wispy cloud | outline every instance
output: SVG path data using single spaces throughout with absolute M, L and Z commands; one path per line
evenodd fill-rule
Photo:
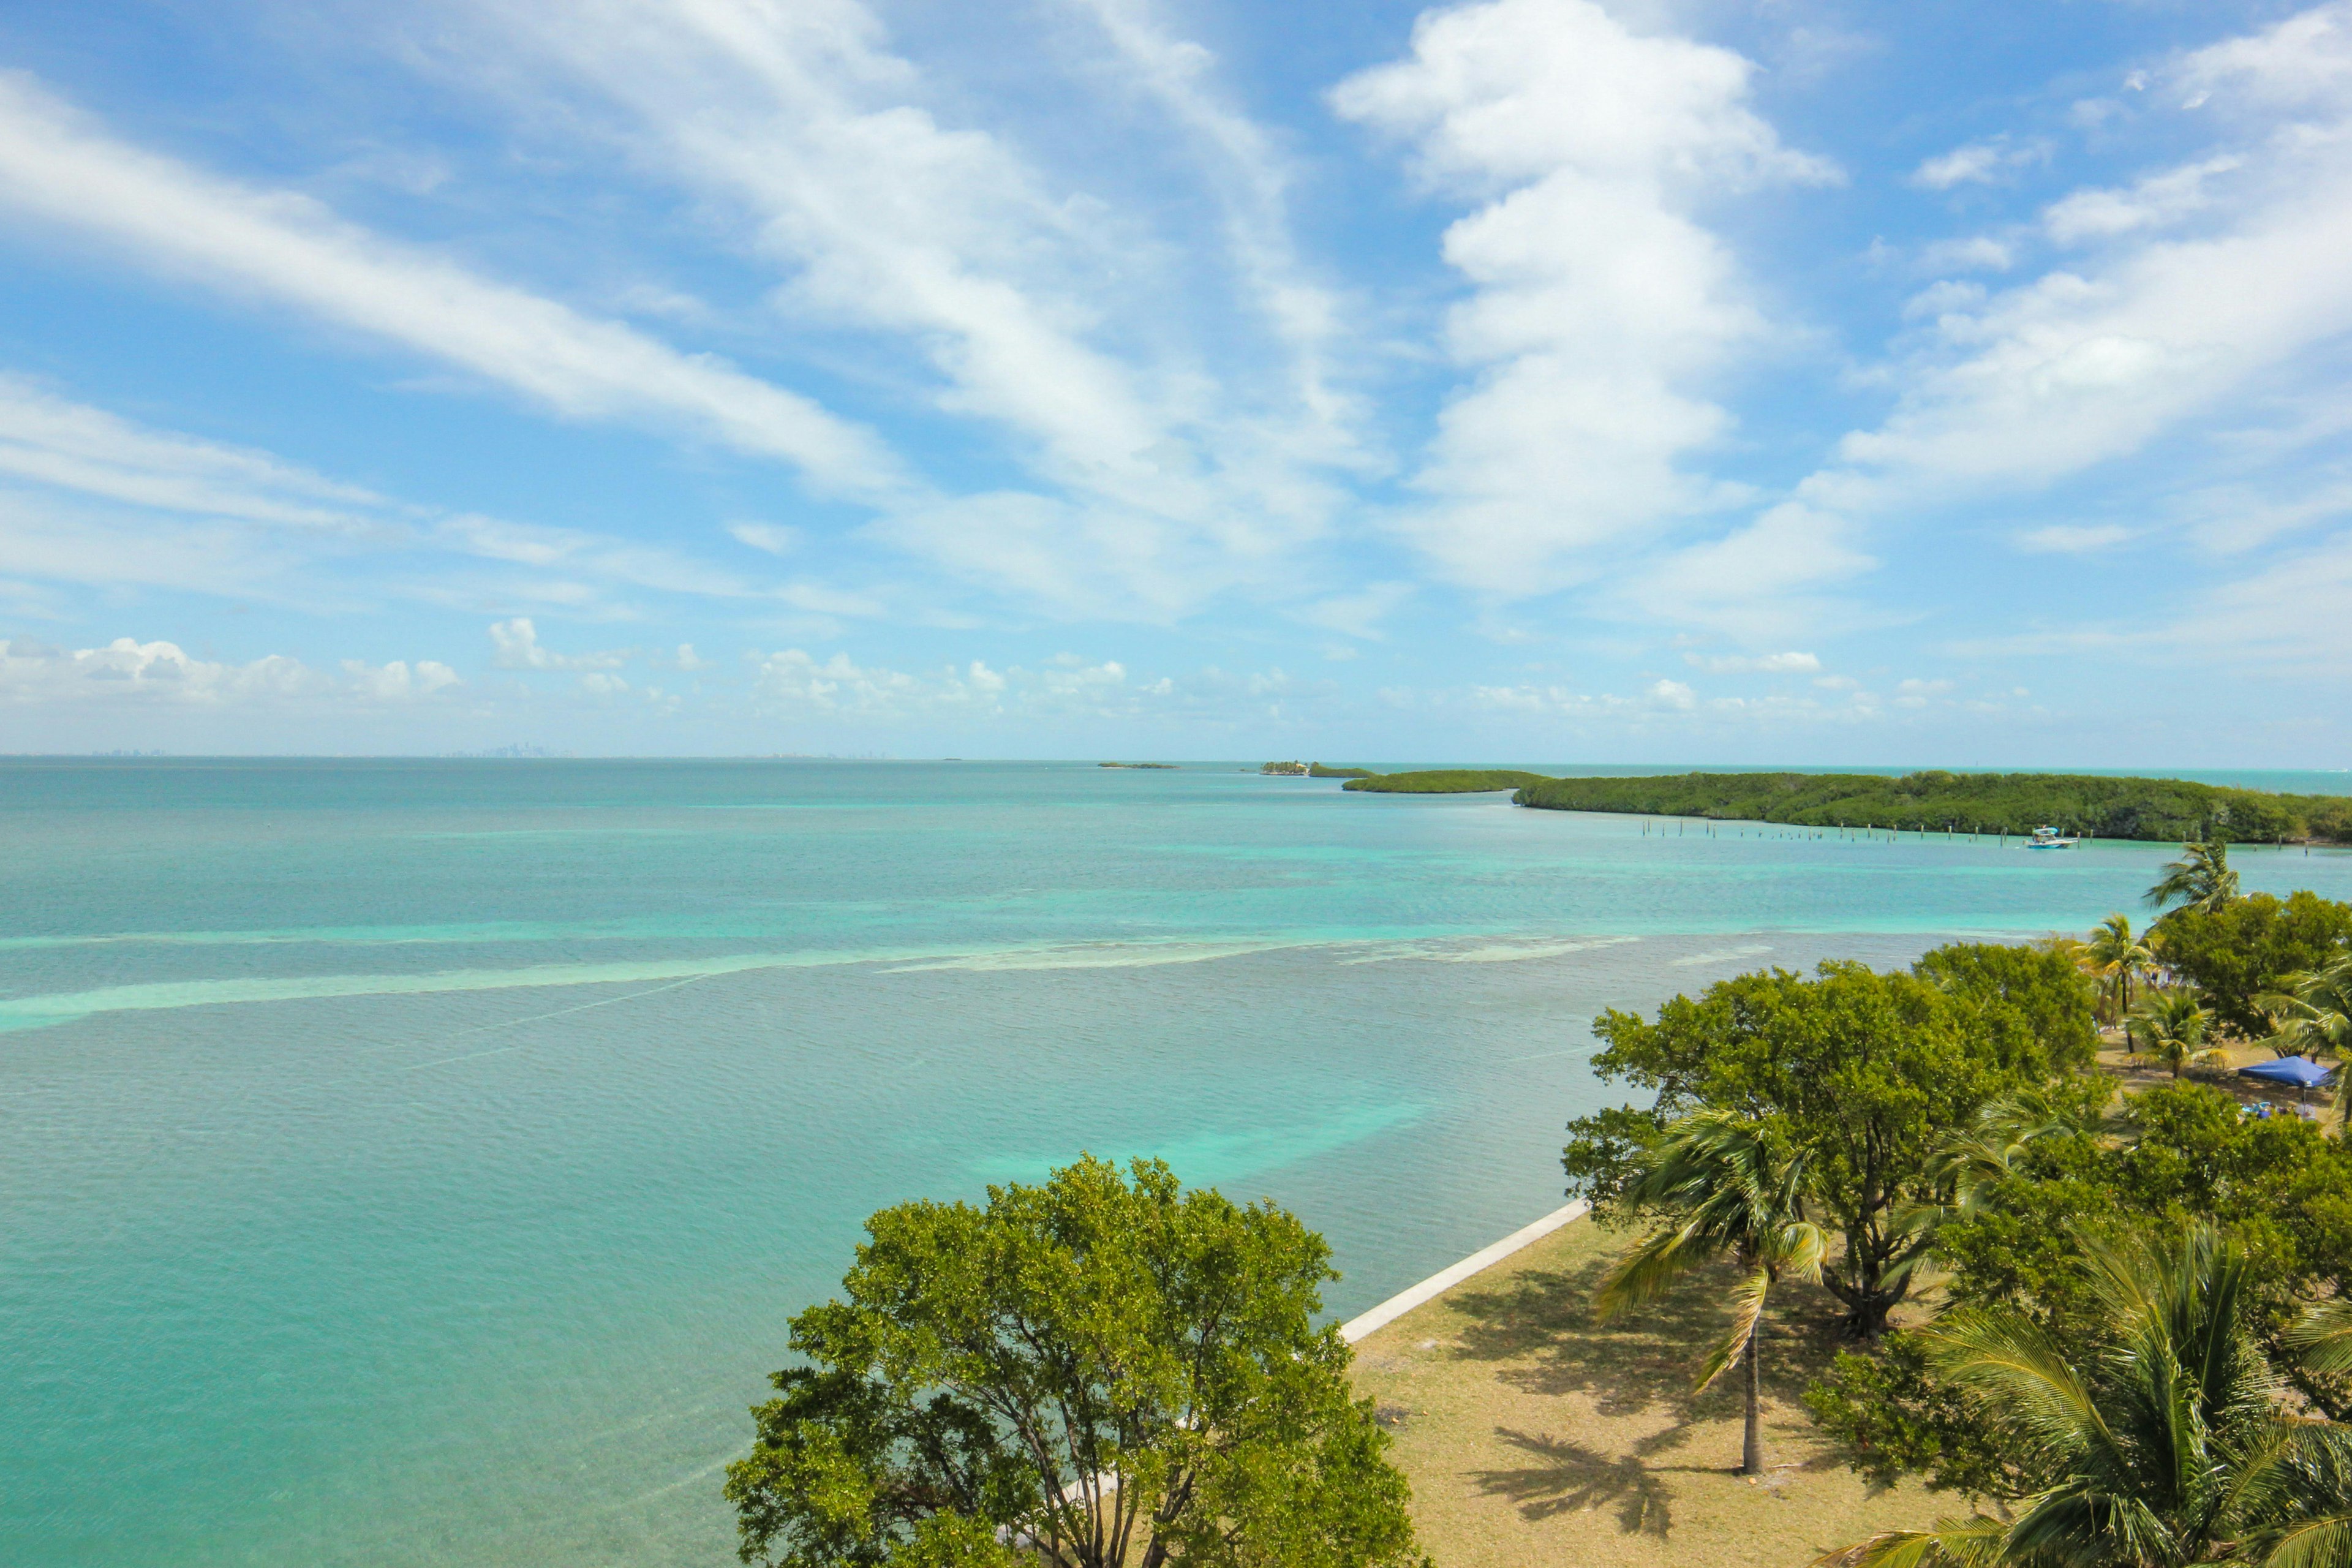
M 199 279 L 236 295 L 287 304 L 464 370 L 576 419 L 624 419 L 670 426 L 755 455 L 791 461 L 824 491 L 879 499 L 904 493 L 908 484 L 900 465 L 873 433 L 831 415 L 808 398 L 705 357 L 682 353 L 625 325 L 591 318 L 558 301 L 479 275 L 446 257 L 367 231 L 299 193 L 244 185 L 119 140 L 22 74 L 0 75 L 0 204 L 113 244 L 136 263 Z

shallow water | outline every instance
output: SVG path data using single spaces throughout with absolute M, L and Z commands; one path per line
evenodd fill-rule
M 1223 767 L 1142 773 L 1060 763 L 0 762 L 6 917 L 0 932 L 0 1561 L 13 1564 L 719 1563 L 733 1561 L 719 1469 L 741 1449 L 790 1313 L 836 1282 L 866 1213 L 906 1196 L 979 1197 L 986 1182 L 1034 1177 L 1080 1151 L 1165 1155 L 1186 1179 L 1290 1205 L 1338 1248 L 1334 1311 L 1362 1309 L 1558 1204 L 1560 1121 L 1610 1098 L 1587 1072 L 1590 1017 L 1759 965 L 1853 955 L 1893 965 L 1943 937 L 2078 929 L 2136 900 L 2168 848 L 2110 844 L 2042 855 L 1982 842 L 1659 832 L 1637 819 L 1518 811 L 1500 797 L 1372 797 Z M 2247 887 L 2352 897 L 2352 855 L 2245 850 Z

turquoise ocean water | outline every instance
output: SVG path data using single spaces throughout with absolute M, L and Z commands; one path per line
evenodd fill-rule
M 1035 1176 L 1080 1152 L 1164 1154 L 1186 1179 L 1290 1205 L 1337 1247 L 1336 1311 L 1360 1310 L 1558 1205 L 1560 1122 L 1607 1098 L 1587 1071 L 1589 1018 L 1755 966 L 1852 955 L 1891 965 L 1950 935 L 2030 935 L 2137 905 L 2166 848 L 2107 844 L 2045 856 L 1985 842 L 1662 832 L 1638 820 L 1521 811 L 1499 797 L 1371 797 L 1205 764 L 1169 773 L 1005 763 L 0 761 L 0 1561 L 13 1565 L 717 1564 L 733 1561 L 719 1469 L 741 1450 L 790 1314 L 837 1281 L 866 1213 L 907 1196 L 979 1197 L 987 1182 Z M 2352 855 L 2241 851 L 2248 888 L 2352 896 Z M 2263 786 L 2343 792 L 2346 775 L 2263 775 Z

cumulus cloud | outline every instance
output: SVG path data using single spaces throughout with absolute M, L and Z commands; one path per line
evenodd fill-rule
M 491 625 L 488 631 L 494 647 L 493 663 L 500 668 L 542 670 L 573 669 L 607 670 L 622 667 L 630 656 L 630 649 L 612 649 L 568 655 L 558 654 L 540 645 L 534 623 L 530 617 L 515 617 Z
M 1764 325 L 1727 247 L 1692 216 L 1700 199 L 1727 191 L 1834 177 L 1829 164 L 1790 150 L 1747 104 L 1749 61 L 1683 37 L 1634 33 L 1591 0 L 1495 0 L 1428 12 L 1416 23 L 1411 58 L 1351 77 L 1331 94 L 1340 115 L 1410 142 L 1420 175 L 1437 190 L 1485 202 L 1445 233 L 1444 257 L 1474 287 L 1448 324 L 1452 356 L 1477 383 L 1446 405 L 1428 459 L 1412 483 L 1430 500 L 1401 521 L 1406 535 L 1458 582 L 1497 595 L 1538 593 L 1591 574 L 1593 552 L 1708 506 L 1711 487 L 1681 470 L 1678 460 L 1725 434 L 1730 416 L 1701 389 Z
M 352 689 L 379 701 L 396 702 L 428 696 L 463 683 L 457 673 L 448 666 L 433 660 L 417 660 L 413 667 L 406 661 L 394 660 L 376 668 L 359 660 L 343 660 L 341 667 Z
M 435 660 L 393 661 L 381 667 L 356 660 L 343 661 L 341 681 L 291 657 L 273 654 L 241 664 L 202 658 L 166 640 L 143 642 L 126 636 L 103 646 L 73 650 L 20 638 L 0 639 L 0 701 L 80 708 L 152 704 L 205 708 L 342 701 L 402 702 L 428 698 L 462 683 L 455 670 Z
M 1286 690 L 1291 682 L 1278 670 L 1235 679 L 1214 670 L 1203 672 L 1189 693 L 1171 678 L 1139 683 L 1122 662 L 1063 654 L 1034 668 L 1015 666 L 1001 671 L 978 659 L 921 672 L 860 664 L 841 651 L 823 660 L 801 648 L 789 648 L 751 658 L 751 682 L 756 705 L 772 713 L 896 721 L 925 718 L 944 721 L 1045 716 L 1129 720 L 1193 697 L 1213 707 L 1234 697 L 1261 698 Z
M 1687 684 L 1666 679 L 1660 679 L 1653 683 L 1645 694 L 1652 702 L 1659 706 L 1682 710 L 1689 710 L 1696 706 L 1695 690 Z

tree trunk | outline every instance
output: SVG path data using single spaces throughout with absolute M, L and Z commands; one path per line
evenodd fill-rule
M 1741 1473 L 1752 1477 L 1763 1474 L 1764 1463 L 1760 1417 L 1760 1359 L 1759 1342 L 1763 1325 L 1759 1318 L 1755 1331 L 1750 1334 L 1743 1354 L 1745 1368 L 1745 1424 Z

